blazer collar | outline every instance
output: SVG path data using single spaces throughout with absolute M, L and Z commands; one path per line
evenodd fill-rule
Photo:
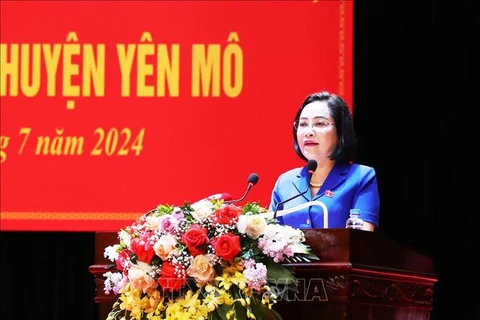
M 315 197 L 311 198 L 311 192 L 307 192 L 302 196 L 308 201 L 313 200 L 323 196 L 326 190 L 332 190 L 346 179 L 348 172 L 350 168 L 350 164 L 335 164 L 334 166 L 328 175 L 324 183 Z M 307 190 L 308 184 L 307 186 L 308 172 L 306 166 L 304 166 L 296 177 L 292 182 L 295 187 L 300 194 L 306 190 Z

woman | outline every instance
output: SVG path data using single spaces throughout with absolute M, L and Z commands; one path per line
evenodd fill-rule
M 339 96 L 325 91 L 308 95 L 295 116 L 293 127 L 294 149 L 298 156 L 306 162 L 312 159 L 317 161 L 317 169 L 310 175 L 306 166 L 290 170 L 280 175 L 273 189 L 270 206 L 270 210 L 278 213 L 280 223 L 299 228 L 324 228 L 324 209 L 316 204 L 281 216 L 281 210 L 292 208 L 310 201 L 320 201 L 328 208 L 328 228 L 345 228 L 346 221 L 349 217 L 350 209 L 357 209 L 361 211 L 360 218 L 364 221 L 363 230 L 375 231 L 379 223 L 379 198 L 375 170 L 370 167 L 353 163 L 356 152 L 356 140 L 351 112 L 347 105 Z M 295 197 L 309 188 L 311 192 Z M 295 198 L 290 201 L 285 200 Z

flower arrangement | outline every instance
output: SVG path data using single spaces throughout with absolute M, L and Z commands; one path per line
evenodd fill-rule
M 105 293 L 119 295 L 106 320 L 211 319 L 281 319 L 281 315 L 272 308 L 278 298 L 271 286 L 295 286 L 295 279 L 291 271 L 281 264 L 297 259 L 309 261 L 318 259 L 306 244 L 303 232 L 299 229 L 277 224 L 276 220 L 268 219 L 268 211 L 257 203 L 248 203 L 242 207 L 219 200 L 204 199 L 192 204 L 185 202 L 183 206 L 160 205 L 155 209 L 143 215 L 131 225 L 118 232 L 119 243 L 105 248 L 105 256 L 111 260 L 116 270 L 105 272 Z

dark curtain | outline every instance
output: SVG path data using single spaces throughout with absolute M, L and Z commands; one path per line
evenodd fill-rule
M 358 162 L 374 166 L 377 170 L 381 199 L 380 231 L 397 240 L 435 259 L 439 280 L 434 292 L 434 308 L 430 320 L 446 319 L 467 320 L 480 319 L 479 293 L 480 285 L 479 271 L 474 261 L 480 252 L 478 237 L 473 234 L 480 211 L 475 206 L 476 158 L 473 153 L 479 144 L 474 138 L 473 125 L 478 126 L 479 96 L 475 81 L 478 77 L 478 49 L 474 44 L 478 37 L 479 20 L 474 1 L 365 1 L 355 1 L 354 28 L 354 116 L 360 144 Z M 96 320 L 97 306 L 93 303 L 94 285 L 87 268 L 93 263 L 94 237 L 92 233 L 40 233 L 2 232 L 1 237 L 1 295 L 0 318 L 5 320 L 28 319 L 75 319 Z
M 45 320 L 97 320 L 97 305 L 93 302 L 95 288 L 93 278 L 87 268 L 94 263 L 94 233 L 57 232 L 1 232 L 0 237 L 1 253 L 0 312 L 0 320 L 28 320 L 32 319 Z
M 474 153 L 479 144 L 474 138 L 474 124 L 478 128 L 479 91 L 478 82 L 478 32 L 479 16 L 473 1 L 356 1 L 355 5 L 354 40 L 354 117 L 361 148 L 358 161 L 374 166 L 377 170 L 381 201 L 380 230 L 394 239 L 411 246 L 418 251 L 434 257 L 439 278 L 434 294 L 434 308 L 430 319 L 480 319 L 480 282 L 479 271 L 472 259 L 480 253 L 478 237 L 473 234 L 480 211 L 476 206 L 476 191 L 475 165 L 478 160 Z

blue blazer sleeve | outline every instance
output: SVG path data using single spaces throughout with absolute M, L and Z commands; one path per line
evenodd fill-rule
M 377 227 L 379 226 L 379 210 L 380 206 L 377 182 L 375 169 L 368 167 L 363 167 L 363 173 L 360 180 L 359 179 L 358 190 L 354 194 L 352 204 L 352 208 L 357 208 L 361 210 L 361 214 L 360 217 L 365 221 L 369 222 L 373 224 Z

